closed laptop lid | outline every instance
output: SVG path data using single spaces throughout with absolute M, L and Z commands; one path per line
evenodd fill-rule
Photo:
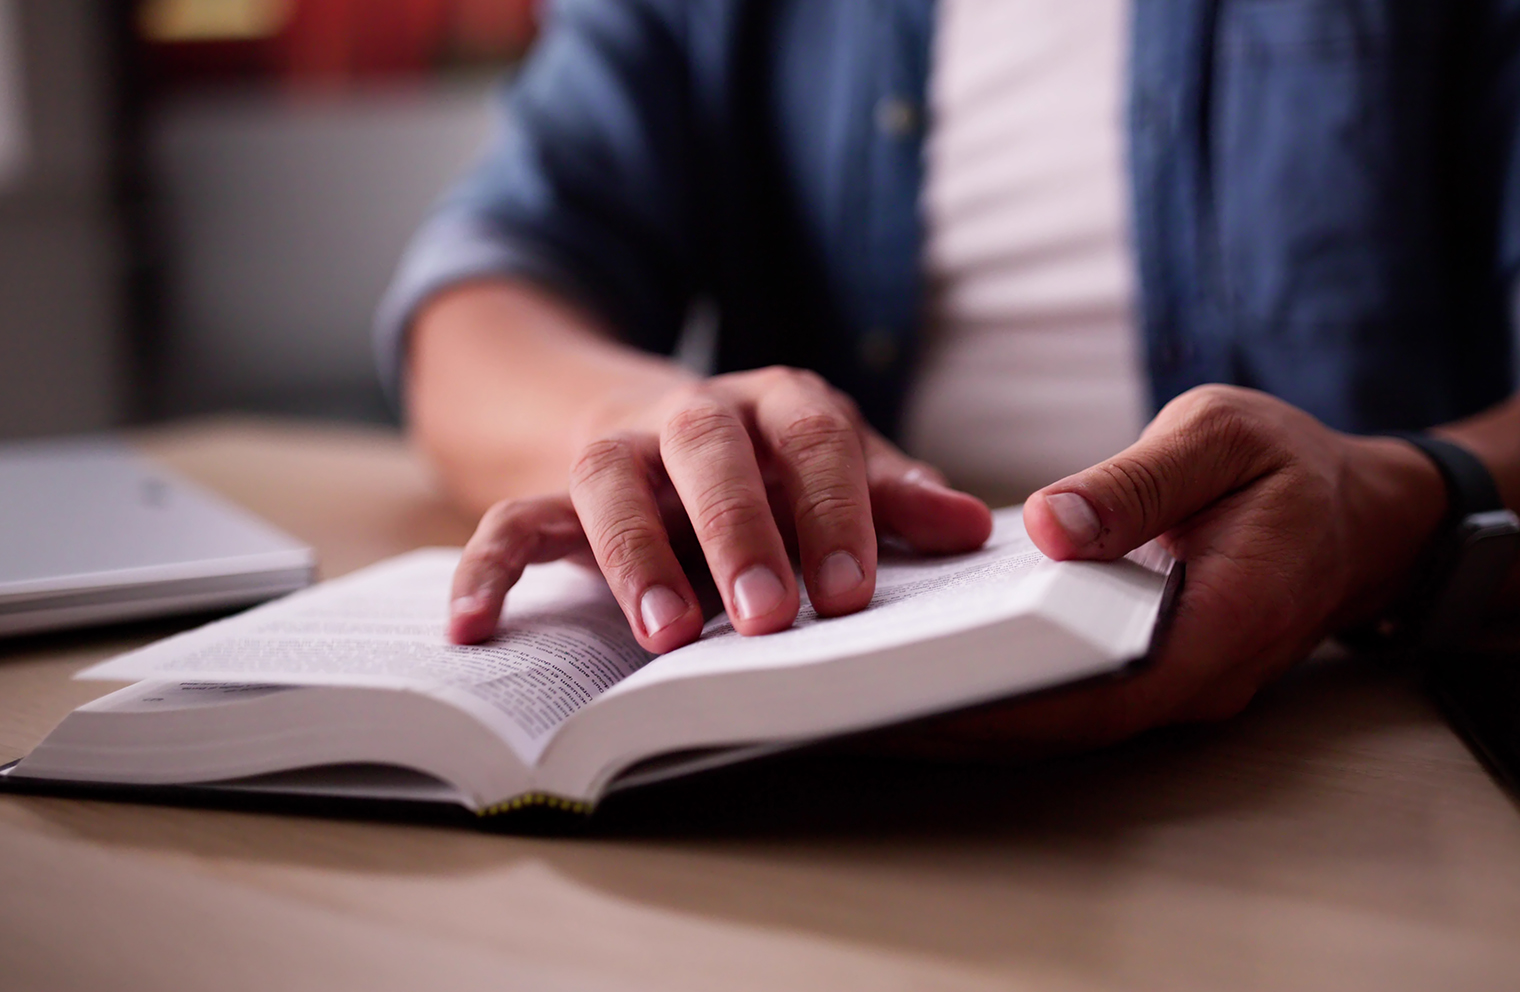
M 313 568 L 311 550 L 239 508 L 152 463 L 113 439 L 91 439 L 0 444 L 0 603 L 15 603 L 77 591 Z

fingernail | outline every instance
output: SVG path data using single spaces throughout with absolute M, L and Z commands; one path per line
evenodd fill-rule
M 916 467 L 909 470 L 903 477 L 903 482 L 936 493 L 954 493 L 952 489 L 939 481 L 927 471 L 922 468 Z
M 686 612 L 688 604 L 674 591 L 662 585 L 657 585 L 649 588 L 642 596 L 640 602 L 640 613 L 647 635 L 653 635 L 676 621 Z
M 469 594 L 453 599 L 450 605 L 450 612 L 454 615 L 460 615 L 478 612 L 484 607 L 484 597 L 479 594 Z
M 780 605 L 785 595 L 785 589 L 781 581 L 773 571 L 762 565 L 756 565 L 742 573 L 734 582 L 733 596 L 739 619 L 745 620 L 769 614 Z
M 856 589 L 864 579 L 863 571 L 857 559 L 846 551 L 837 551 L 827 556 L 820 565 L 817 576 L 817 588 L 822 595 L 829 598 L 842 596 Z
M 1101 523 L 1095 511 L 1085 498 L 1076 493 L 1066 492 L 1045 496 L 1046 504 L 1074 547 L 1079 549 L 1087 546 L 1097 539 L 1101 531 Z

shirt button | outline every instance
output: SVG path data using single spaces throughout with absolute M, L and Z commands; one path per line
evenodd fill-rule
M 861 339 L 858 352 L 861 363 L 872 372 L 880 374 L 886 371 L 897 361 L 899 348 L 896 336 L 884 328 L 878 327 L 870 330 Z
M 883 97 L 876 103 L 874 115 L 876 127 L 882 135 L 892 138 L 904 138 L 914 133 L 919 125 L 919 111 L 913 102 L 897 97 Z

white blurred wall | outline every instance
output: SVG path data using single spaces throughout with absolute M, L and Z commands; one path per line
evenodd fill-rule
M 437 195 L 471 161 L 488 134 L 493 81 L 485 79 L 299 100 L 276 94 L 219 95 L 182 100 L 159 110 L 149 128 L 150 173 L 161 212 L 166 260 L 161 412 L 180 413 L 235 406 L 335 416 L 367 416 L 381 412 L 368 339 L 372 311 L 413 229 Z

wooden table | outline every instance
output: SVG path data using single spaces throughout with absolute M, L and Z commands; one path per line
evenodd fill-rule
M 1166 734 L 1103 755 L 1027 768 L 939 765 L 812 754 L 626 800 L 591 837 L 563 839 L 502 836 L 439 828 L 14 796 L 0 798 L 0 990 L 471 989 L 1520 989 L 1520 815 L 1406 679 L 1361 661 L 1306 666 L 1227 727 Z M 469 529 L 432 491 L 425 473 L 394 435 L 357 429 L 224 420 L 141 435 L 141 448 L 316 546 L 328 577 L 423 543 L 461 543 Z M 173 623 L 20 641 L 0 648 L 0 761 L 23 754 L 72 708 L 107 688 L 68 679 L 82 666 L 176 628 Z

